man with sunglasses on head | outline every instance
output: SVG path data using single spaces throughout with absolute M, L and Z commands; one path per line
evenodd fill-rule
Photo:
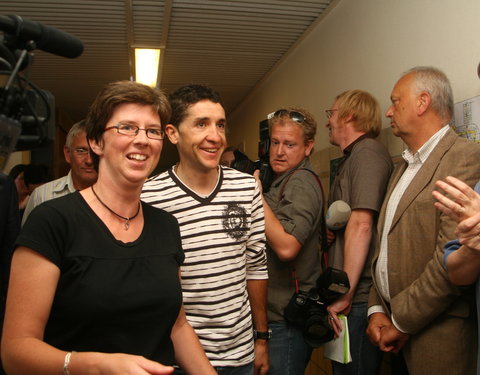
M 336 171 L 329 195 L 329 205 L 338 200 L 346 202 L 351 207 L 351 215 L 346 225 L 330 233 L 330 237 L 334 239 L 329 248 L 328 261 L 330 266 L 345 271 L 349 277 L 350 291 L 328 306 L 329 317 L 337 337 L 344 328 L 337 315 L 342 314 L 348 317 L 348 328 L 352 361 L 347 364 L 332 362 L 334 375 L 374 375 L 379 373 L 382 356 L 381 351 L 370 342 L 365 332 L 368 324 L 367 316 L 369 291 L 372 284 L 370 266 L 374 250 L 376 224 L 390 175 L 393 169 L 393 164 L 387 149 L 376 139 L 382 127 L 380 107 L 376 99 L 367 92 L 359 90 L 348 90 L 337 96 L 331 108 L 326 113 L 328 120 L 326 126 L 329 131 L 329 140 L 332 145 L 340 147 L 344 155 Z
M 268 320 L 272 335 L 269 345 L 270 371 L 268 375 L 303 374 L 310 358 L 311 348 L 305 340 L 301 329 L 286 323 L 284 311 L 295 292 L 297 282 L 299 290 L 308 291 L 315 285 L 321 271 L 319 231 L 323 217 L 322 212 L 323 198 L 322 189 L 309 161 L 309 157 L 313 149 L 317 125 L 311 114 L 300 108 L 289 108 L 276 111 L 268 116 L 271 143 L 269 153 L 269 161 L 275 176 L 269 191 L 263 194 L 266 227 L 269 280 L 268 289 Z
M 185 260 L 181 267 L 181 276 L 184 304 L 187 318 L 198 336 L 208 358 L 219 374 L 228 375 L 266 375 L 268 370 L 268 331 L 266 311 L 267 271 L 265 248 L 264 217 L 260 191 L 254 178 L 237 170 L 220 165 L 220 159 L 226 146 L 226 120 L 225 111 L 219 94 L 211 88 L 201 85 L 186 85 L 172 92 L 169 99 L 172 107 L 171 122 L 166 125 L 165 131 L 169 139 L 177 148 L 180 160 L 177 165 L 145 182 L 141 197 L 144 201 L 173 214 L 179 223 Z M 184 374 L 179 369 L 174 374 Z
M 86 137 L 86 125 L 84 120 L 73 124 L 67 135 L 66 142 L 63 149 L 65 160 L 69 164 L 71 169 L 67 175 L 37 187 L 32 193 L 26 206 L 22 221 L 22 225 L 25 223 L 27 218 L 33 209 L 40 204 L 46 201 L 56 198 L 78 191 L 82 190 L 92 185 L 97 179 L 97 173 L 93 165 Z

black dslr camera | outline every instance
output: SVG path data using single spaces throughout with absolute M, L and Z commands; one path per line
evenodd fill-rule
M 260 170 L 259 178 L 262 184 L 262 189 L 265 194 L 268 191 L 273 180 L 273 171 L 269 163 L 269 154 L 270 142 L 268 120 L 264 120 L 259 123 L 259 134 L 260 138 L 258 150 L 258 160 L 254 162 L 239 150 L 234 151 L 235 160 L 232 164 L 232 167 L 242 172 L 252 174 L 256 169 Z
M 347 293 L 350 287 L 348 277 L 344 271 L 329 267 L 322 274 L 317 281 L 316 286 L 307 292 L 303 291 L 294 294 L 288 304 L 284 311 L 284 316 L 287 322 L 303 331 L 305 341 L 312 347 L 318 347 L 333 339 L 334 332 L 329 323 L 328 318 L 327 306 L 338 298 Z

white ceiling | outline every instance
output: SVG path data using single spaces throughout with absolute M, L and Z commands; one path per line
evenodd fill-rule
M 131 62 L 132 47 L 164 47 L 163 64 L 161 70 L 160 87 L 168 92 L 185 83 L 202 83 L 210 85 L 220 92 L 228 111 L 232 111 L 255 86 L 295 44 L 330 4 L 331 0 L 97 0 L 0 0 L 0 15 L 16 14 L 26 19 L 43 23 L 74 35 L 84 42 L 84 53 L 79 57 L 72 60 L 37 50 L 30 74 L 31 79 L 38 87 L 53 92 L 57 106 L 61 108 L 75 121 L 82 118 L 95 95 L 104 83 L 131 78 Z

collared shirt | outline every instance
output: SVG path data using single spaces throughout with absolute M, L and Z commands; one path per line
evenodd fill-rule
M 390 156 L 385 146 L 375 139 L 362 135 L 344 149 L 344 157 L 330 188 L 329 205 L 336 201 L 341 200 L 347 203 L 352 210 L 368 210 L 372 215 L 371 228 L 376 228 L 377 220 L 384 198 L 390 175 L 393 169 L 393 164 Z M 376 239 L 376 231 L 372 231 L 371 239 L 368 244 L 368 251 L 355 292 L 353 303 L 367 302 L 372 282 L 371 277 L 371 267 Z M 345 241 L 346 227 L 335 230 L 336 238 L 329 248 L 328 255 L 329 266 L 343 270 L 346 251 L 358 251 L 357 246 L 351 242 L 349 246 Z
M 27 218 L 33 209 L 40 204 L 46 201 L 66 195 L 75 192 L 76 190 L 73 183 L 71 175 L 71 170 L 67 175 L 52 181 L 44 184 L 36 188 L 32 193 L 29 199 L 24 212 L 22 220 L 22 226 L 23 226 Z
M 346 157 L 348 157 L 350 156 L 355 145 L 364 139 L 368 138 L 372 138 L 367 134 L 363 134 L 357 138 L 346 147 L 344 148 L 343 153 Z
M 296 277 L 298 281 L 298 288 L 303 291 L 308 291 L 315 286 L 322 269 L 321 260 L 321 243 L 319 236 L 321 229 L 323 200 L 321 187 L 313 174 L 313 169 L 307 156 L 299 165 L 277 177 L 272 184 L 271 188 L 264 196 L 265 200 L 280 223 L 286 233 L 294 237 L 302 246 L 293 263 L 281 261 L 274 251 L 267 244 L 267 257 L 269 277 L 268 290 L 268 303 L 267 310 L 269 322 L 285 322 L 284 311 L 295 291 L 295 284 L 292 280 L 292 266 L 294 262 Z
M 344 149 L 342 150 L 343 154 L 343 155 L 340 159 L 337 165 L 336 164 L 337 176 L 342 166 L 347 160 L 350 157 L 355 145 L 362 140 L 366 138 L 370 138 L 365 134 L 359 137 L 351 143 Z
M 388 276 L 388 236 L 397 207 L 404 193 L 416 175 L 437 145 L 450 128 L 448 124 L 433 135 L 415 154 L 409 148 L 403 151 L 402 156 L 408 165 L 406 169 L 396 185 L 388 201 L 385 214 L 385 220 L 383 230 L 381 235 L 380 250 L 375 270 L 375 274 L 377 282 L 378 291 L 383 298 L 390 303 L 390 296 Z M 370 315 L 375 312 L 385 312 L 381 306 L 373 306 L 369 308 L 368 314 Z

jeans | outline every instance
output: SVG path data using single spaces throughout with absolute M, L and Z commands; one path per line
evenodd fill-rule
M 270 366 L 269 375 L 296 375 L 303 374 L 309 362 L 312 350 L 310 346 L 304 341 L 302 332 L 298 329 L 284 323 L 269 323 L 269 327 L 272 331 L 272 338 L 268 341 Z
M 382 352 L 370 342 L 366 334 L 368 323 L 367 312 L 368 308 L 367 303 L 357 303 L 352 305 L 352 308 L 348 317 L 348 325 L 350 341 L 350 349 L 352 360 L 349 364 L 343 364 L 333 361 L 332 362 L 333 371 L 334 375 L 375 375 L 379 374 L 382 358 Z
M 253 375 L 254 371 L 254 366 L 253 361 L 252 363 L 245 365 L 237 367 L 229 366 L 221 367 L 223 366 L 215 367 L 216 372 L 217 371 L 218 375 Z M 175 375 L 185 375 L 184 371 L 180 369 L 174 369 L 176 370 L 172 373 Z

